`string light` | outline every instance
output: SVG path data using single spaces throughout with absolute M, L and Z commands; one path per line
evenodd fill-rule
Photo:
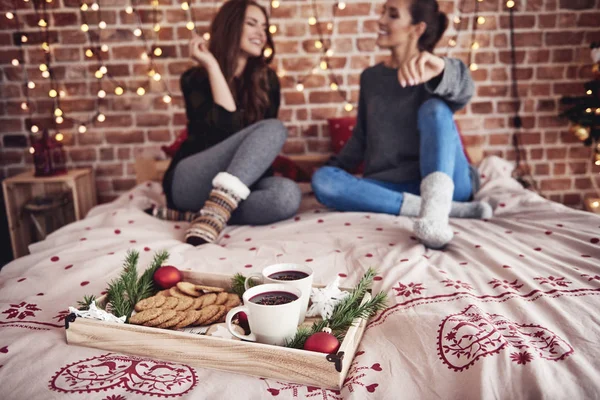
M 118 86 L 115 89 L 115 94 L 119 96 L 123 94 L 124 93 L 124 89 L 122 87 Z
M 167 95 L 164 95 L 163 98 L 164 103 L 171 103 L 172 100 L 171 96 Z
M 58 95 L 57 91 L 55 89 L 51 89 L 49 92 L 49 97 L 54 98 Z
M 91 7 L 92 10 L 97 11 L 98 11 L 99 7 L 100 6 L 96 3 L 93 3 Z
M 90 58 L 93 57 L 94 54 L 92 50 L 91 49 L 87 49 L 85 53 L 86 56 Z
M 452 47 L 456 46 L 457 42 L 456 44 L 456 40 L 452 39 L 451 38 L 448 42 L 448 45 Z
M 104 52 L 108 52 L 109 48 L 108 45 L 104 44 L 101 46 L 101 50 Z
M 314 46 L 315 44 L 315 48 L 320 49 L 323 47 L 323 43 L 319 40 L 316 40 Z
M 299 91 L 299 92 L 304 90 L 304 85 L 302 83 L 298 83 L 296 86 L 296 90 Z
M 55 140 L 60 142 L 61 141 L 64 139 L 64 135 L 62 133 L 58 132 L 55 136 Z
M 23 110 L 27 110 L 29 108 L 27 103 L 26 102 L 22 102 L 21 105 L 21 109 Z
M 347 102 L 344 107 L 344 108 L 347 112 L 351 112 L 353 109 L 353 108 L 352 104 L 351 104 Z
M 47 42 L 43 42 L 41 46 L 42 48 L 45 52 L 49 52 L 50 51 L 50 47 L 48 43 Z
M 186 11 L 189 10 L 189 6 L 188 2 L 182 2 L 181 5 L 182 10 Z
M 137 28 L 133 31 L 135 32 L 133 32 L 136 37 L 140 37 L 142 34 L 142 33 L 141 29 Z
M 158 57 L 162 55 L 162 49 L 159 47 L 158 47 L 154 49 L 154 55 Z
M 56 117 L 55 121 L 56 121 L 57 124 L 61 124 L 65 121 L 64 120 L 62 116 L 60 117 Z
M 36 133 L 39 132 L 39 127 L 36 125 L 32 125 L 31 127 L 31 131 L 32 133 Z
M 157 74 L 154 74 L 153 79 L 158 82 L 159 81 L 161 80 L 161 75 L 159 73 L 155 73 Z
M 271 4 L 272 8 L 279 8 L 280 4 L 281 3 L 277 0 L 273 0 Z
M 26 35 L 22 35 L 21 37 L 21 41 L 24 43 L 28 42 L 28 37 Z
M 56 108 L 54 112 L 54 115 L 58 117 L 62 116 L 63 114 L 63 112 L 60 108 Z
M 320 67 L 322 70 L 326 70 L 328 69 L 328 65 L 326 61 L 321 61 L 320 66 Z
M 275 34 L 277 31 L 277 26 L 275 25 L 270 25 L 269 30 L 269 31 L 271 34 Z
M 106 96 L 106 92 L 105 91 L 101 89 L 101 90 L 98 91 L 98 97 L 100 98 L 104 98 Z
M 210 33 L 207 32 L 203 34 L 203 38 L 207 41 L 210 40 Z
M 106 116 L 104 114 L 100 113 L 99 115 L 98 113 L 97 120 L 100 122 L 104 122 L 106 120 Z
M 311 16 L 308 20 L 309 25 L 314 26 L 316 23 L 317 22 L 315 17 L 313 16 Z
M 14 18 L 14 14 L 12 12 L 8 12 L 5 14 L 7 19 L 12 20 Z
M 43 71 L 41 75 L 42 75 L 43 78 L 49 78 L 50 76 L 50 75 L 49 71 Z
M 478 66 L 476 63 L 471 63 L 469 67 L 469 68 L 471 71 L 475 71 L 478 70 L 479 67 Z
M 46 27 L 47 26 L 47 22 L 43 19 L 40 19 L 38 22 L 38 26 L 42 27 Z
M 48 69 L 47 65 L 45 64 L 41 64 L 39 67 L 40 71 L 47 71 Z
M 346 7 L 346 3 L 344 2 L 340 2 L 338 3 L 338 7 L 340 10 L 344 10 Z
M 82 134 L 86 132 L 87 131 L 87 127 L 83 124 L 78 127 L 78 132 Z
M 263 52 L 264 57 L 266 58 L 270 57 L 273 53 L 273 50 L 270 48 L 265 48 Z
M 88 5 L 84 3 L 84 4 L 81 5 L 80 9 L 83 11 L 87 11 L 88 9 Z
M 17 59 L 13 59 L 11 62 L 13 66 L 18 66 L 19 64 L 19 60 Z
M 98 80 L 99 79 L 103 78 L 103 74 L 104 75 L 100 70 L 98 70 L 95 72 L 95 76 Z
M 336 90 L 338 89 L 338 85 L 334 82 L 333 81 L 330 85 L 331 90 L 337 91 Z
M 471 47 L 474 51 L 475 50 L 479 49 L 480 46 L 478 42 L 474 42 Z
M 592 90 L 587 90 L 586 94 L 589 95 L 593 94 L 592 93 Z
M 130 6 L 128 6 L 125 11 L 126 11 L 127 14 L 132 14 L 133 12 L 133 8 Z
M 190 21 L 186 24 L 186 28 L 191 31 L 194 30 L 195 26 L 195 24 L 191 21 Z
M 485 23 L 486 19 L 483 17 L 481 16 L 477 18 L 477 22 L 479 25 L 483 25 Z
M 81 25 L 81 29 L 83 32 L 87 32 L 89 31 L 89 27 L 88 25 L 84 23 L 84 24 Z
M 36 85 L 35 84 L 33 81 L 29 81 L 27 85 L 28 88 L 30 89 L 34 89 Z
M 100 67 L 99 71 L 103 74 L 107 74 L 108 71 L 106 65 L 105 67 L 104 65 Z
M 159 32 L 161 28 L 159 24 L 155 24 L 153 28 L 154 32 Z
M 98 25 L 100 29 L 105 29 L 107 27 L 107 23 L 104 21 L 100 21 Z
M 515 6 L 515 2 L 512 0 L 508 0 L 506 4 L 507 8 L 513 8 Z
M 144 88 L 143 87 L 139 87 L 137 90 L 137 94 L 141 96 L 143 96 L 145 93 L 146 92 Z
M 32 147 L 29 148 L 29 153 L 32 154 L 34 154 L 35 153 L 35 149 Z

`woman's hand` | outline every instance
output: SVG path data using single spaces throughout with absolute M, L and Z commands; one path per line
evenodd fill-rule
M 195 34 L 194 33 L 189 45 L 189 53 L 191 58 L 202 66 L 208 69 L 209 66 L 213 65 L 218 64 L 216 59 L 212 53 L 208 49 L 208 45 L 205 40 L 201 37 Z
M 398 79 L 402 87 L 417 85 L 428 81 L 442 73 L 444 69 L 445 65 L 444 59 L 427 52 L 421 52 L 417 55 L 407 60 L 401 64 L 398 70 Z

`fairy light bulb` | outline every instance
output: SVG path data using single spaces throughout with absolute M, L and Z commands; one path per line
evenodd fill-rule
M 60 108 L 56 108 L 54 112 L 54 115 L 58 117 L 62 116 L 63 114 L 63 112 Z
M 281 3 L 277 0 L 273 0 L 271 4 L 272 6 L 272 8 L 279 8 L 280 4 Z
M 50 47 L 48 43 L 47 42 L 43 42 L 41 46 L 42 48 L 45 52 L 49 52 L 50 51 Z
M 158 47 L 154 49 L 154 55 L 157 56 L 157 57 L 162 55 L 162 53 L 163 53 L 161 48 L 159 47 Z
M 142 34 L 142 33 L 141 29 L 137 28 L 133 31 L 133 32 L 136 37 L 140 37 Z
M 24 43 L 28 42 L 28 37 L 26 35 L 22 35 L 21 37 L 21 41 Z
M 304 90 L 304 85 L 302 83 L 298 83 L 296 86 L 296 90 L 299 91 L 299 92 Z
M 88 5 L 84 3 L 84 4 L 81 5 L 80 9 L 83 11 L 87 11 L 88 9 Z
M 154 32 L 159 32 L 161 28 L 159 24 L 155 24 L 153 28 Z
M 39 127 L 36 125 L 32 125 L 31 127 L 31 131 L 32 133 L 36 133 L 39 132 Z
M 94 54 L 92 50 L 91 49 L 87 49 L 85 52 L 85 55 L 89 58 L 93 57 Z
M 105 29 L 107 27 L 107 23 L 104 21 L 100 21 L 98 25 L 100 29 Z
M 42 27 L 46 27 L 47 26 L 47 22 L 43 19 L 40 19 L 38 22 L 38 26 Z
M 460 17 L 456 16 L 455 16 L 453 20 L 455 24 L 459 24 L 461 20 Z
M 353 109 L 353 108 L 352 104 L 348 103 L 346 103 L 344 107 L 344 109 L 348 112 L 352 111 Z
M 57 117 L 56 116 L 55 122 L 58 124 L 62 124 L 64 121 L 63 117 L 61 116 Z
M 55 89 L 51 89 L 49 92 L 49 97 L 54 98 L 58 95 L 57 91 Z
M 327 55 L 325 56 L 331 57 L 334 53 L 335 52 L 331 49 L 328 49 L 325 54 Z
M 323 43 L 319 40 L 316 40 L 314 44 L 315 48 L 320 49 L 323 47 Z
M 328 65 L 326 61 L 321 61 L 320 63 L 320 67 L 322 70 L 326 70 L 328 69 Z
M 12 12 L 8 12 L 5 14 L 7 19 L 12 20 L 14 18 L 14 14 Z
M 284 78 L 282 77 L 286 76 L 286 71 L 284 69 L 280 69 L 277 73 L 277 74 L 280 78 Z
M 161 80 L 162 77 L 161 76 L 159 73 L 155 73 L 153 77 L 154 81 L 158 81 L 157 82 Z
M 586 110 L 586 113 L 591 113 L 592 111 L 592 109 L 590 108 L 586 108 L 585 112 Z
M 19 64 L 19 60 L 17 59 L 13 59 L 11 62 L 12 65 L 14 66 L 18 66 Z
M 344 2 L 340 2 L 338 3 L 338 7 L 340 10 L 344 10 L 346 7 L 346 3 Z
M 589 95 L 593 94 L 592 93 L 592 90 L 587 90 L 586 94 Z
M 106 116 L 104 114 L 100 113 L 97 117 L 97 120 L 100 122 L 104 122 L 106 120 Z
M 471 47 L 474 51 L 475 50 L 479 49 L 480 46 L 478 42 L 474 42 Z
M 126 10 L 125 10 L 127 14 L 132 14 L 133 12 L 133 8 L 130 6 L 126 7 Z
M 479 67 L 478 66 L 476 63 L 471 63 L 469 67 L 469 68 L 471 71 L 475 71 L 478 70 Z
M 22 102 L 21 105 L 21 109 L 23 110 L 27 110 L 29 108 L 27 103 L 26 102 Z
M 315 17 L 313 16 L 311 16 L 308 20 L 309 25 L 315 25 L 317 21 Z
M 485 17 L 480 16 L 480 17 L 477 18 L 477 22 L 479 25 L 483 25 L 486 21 Z
M 205 40 L 207 41 L 211 39 L 210 33 L 207 32 L 203 34 L 204 41 Z
M 84 24 L 81 25 L 81 29 L 83 32 L 87 32 L 89 30 L 89 26 L 88 25 L 84 23 Z
M 104 44 L 101 47 L 101 51 L 106 52 L 108 52 L 109 48 L 108 45 Z
M 106 95 L 106 91 L 105 91 L 101 89 L 101 90 L 98 91 L 98 97 L 100 98 L 104 98 Z
M 327 29 L 331 31 L 333 28 L 333 23 L 329 22 L 328 24 L 327 22 Z
M 515 2 L 512 0 L 508 0 L 506 4 L 507 8 L 513 8 L 515 6 Z
M 452 47 L 456 46 L 456 40 L 452 39 L 451 39 L 448 41 L 448 45 Z
M 97 11 L 99 9 L 99 5 L 97 3 L 93 3 L 91 7 L 92 10 Z
M 107 72 L 107 67 L 103 65 L 104 66 L 101 66 L 99 70 L 102 74 L 106 74 L 108 71 Z
M 49 71 L 43 71 L 41 75 L 42 75 L 43 78 L 49 78 L 50 76 L 50 75 Z
M 141 58 L 142 60 L 147 61 L 149 57 L 147 53 L 142 53 Z
M 171 96 L 167 95 L 164 95 L 163 98 L 163 102 L 167 104 L 171 103 L 172 100 Z
M 83 134 L 84 133 L 87 131 L 87 127 L 83 124 L 78 127 L 78 132 Z
M 265 48 L 263 52 L 264 57 L 268 58 L 269 57 L 273 54 L 273 50 L 270 48 Z
M 35 84 L 33 81 L 29 81 L 27 85 L 28 88 L 30 89 L 34 89 L 36 85 Z
M 189 10 L 189 3 L 187 2 L 182 2 L 181 5 L 182 10 L 186 11 Z
M 32 154 L 34 154 L 35 153 L 35 149 L 32 147 L 29 148 L 29 153 Z
M 331 90 L 338 90 L 338 85 L 334 82 L 333 81 L 330 85 Z
M 138 95 L 143 96 L 145 93 L 146 92 L 144 88 L 143 87 L 139 87 L 136 92 L 137 92 Z
M 64 135 L 62 133 L 58 132 L 55 136 L 55 140 L 58 141 L 62 141 L 64 139 Z
M 190 21 L 186 24 L 186 28 L 191 31 L 192 30 L 194 30 L 195 26 L 194 22 Z
M 101 79 L 103 77 L 103 73 L 99 70 L 98 69 L 95 73 L 95 77 L 98 79 Z
M 277 31 L 277 26 L 275 25 L 270 25 L 269 30 L 269 31 L 271 34 L 275 34 Z
M 119 86 L 115 88 L 115 94 L 119 96 L 123 94 L 124 93 L 124 89 L 121 87 Z
M 40 64 L 39 69 L 39 70 L 43 72 L 43 71 L 47 71 L 48 69 L 47 65 L 45 64 Z
M 62 98 L 66 96 L 66 92 L 64 90 L 60 90 L 59 93 L 59 97 Z

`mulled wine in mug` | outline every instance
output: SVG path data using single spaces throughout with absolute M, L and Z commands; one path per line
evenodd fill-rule
M 244 305 L 236 307 L 229 311 L 226 317 L 226 324 L 231 334 L 241 339 L 274 345 L 284 345 L 285 341 L 293 338 L 297 331 L 301 305 L 301 291 L 288 284 L 262 284 L 246 290 L 243 295 Z M 251 333 L 247 335 L 242 335 L 235 330 L 232 321 L 236 314 L 241 312 L 246 313 Z
M 309 302 L 313 281 L 313 273 L 312 269 L 302 264 L 286 263 L 272 265 L 264 268 L 261 273 L 253 273 L 245 280 L 245 289 L 248 290 L 249 286 L 249 280 L 253 278 L 259 280 L 264 283 L 285 283 L 297 288 L 302 292 L 301 301 L 301 313 L 298 322 L 299 325 L 304 321 Z

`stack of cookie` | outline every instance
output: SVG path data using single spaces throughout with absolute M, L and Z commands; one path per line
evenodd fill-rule
M 229 310 L 241 304 L 238 294 L 227 293 L 224 288 L 199 285 L 188 282 L 179 282 L 176 286 L 162 291 L 151 297 L 139 301 L 135 306 L 136 313 L 129 318 L 129 323 L 139 325 L 169 329 L 179 329 L 191 326 L 206 326 L 218 322 L 223 322 L 226 315 Z

